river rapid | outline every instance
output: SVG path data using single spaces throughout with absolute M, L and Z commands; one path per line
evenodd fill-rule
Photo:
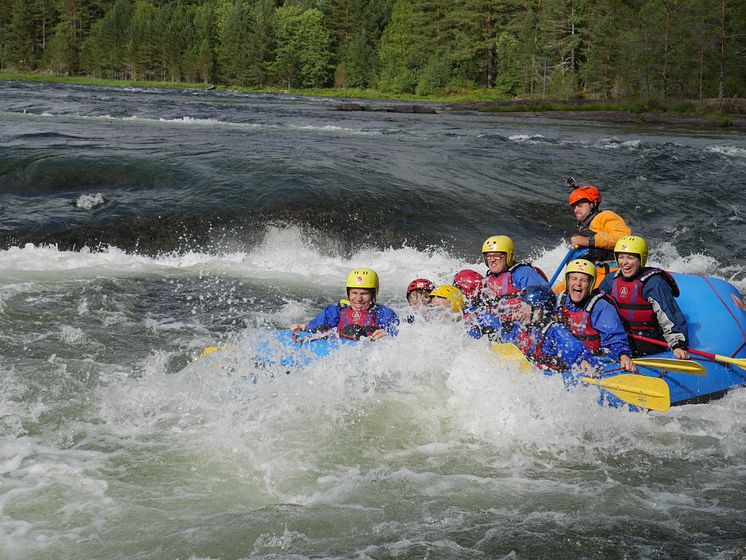
M 339 100 L 270 95 L 0 82 L 0 538 L 0 559 L 167 559 L 318 558 L 384 559 L 731 558 L 746 547 L 746 389 L 707 404 L 676 407 L 663 415 L 598 407 L 592 386 L 567 393 L 558 379 L 526 375 L 497 361 L 485 344 L 467 338 L 458 325 L 416 323 L 403 326 L 398 338 L 351 346 L 300 370 L 257 365 L 253 356 L 274 329 L 305 321 L 344 294 L 344 278 L 352 267 L 373 267 L 381 277 L 380 301 L 405 314 L 404 287 L 416 276 L 446 284 L 464 266 L 482 270 L 480 245 L 488 235 L 511 234 L 520 258 L 531 259 L 551 275 L 561 260 L 574 225 L 563 180 L 569 175 L 601 187 L 605 207 L 615 209 L 651 244 L 651 263 L 676 271 L 716 275 L 746 293 L 746 137 L 741 133 L 516 118 L 436 109 L 436 114 L 336 111 Z M 198 360 L 202 348 L 225 343 L 228 348 Z M 396 102 L 369 102 L 383 110 Z

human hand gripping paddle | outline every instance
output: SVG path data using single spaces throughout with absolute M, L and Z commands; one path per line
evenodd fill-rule
M 690 348 L 686 350 L 691 354 L 697 355 L 716 361 L 733 364 L 745 370 L 746 370 L 746 358 L 733 358 L 693 349 Z M 639 335 L 631 334 L 632 338 L 664 347 L 669 347 L 666 342 Z

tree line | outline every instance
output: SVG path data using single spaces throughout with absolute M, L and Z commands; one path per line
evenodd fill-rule
M 214 83 L 252 87 L 279 86 L 286 88 L 371 88 L 398 93 L 433 94 L 485 88 L 501 96 L 621 98 L 700 98 L 746 96 L 746 2 L 739 0 L 0 0 L 0 71 L 37 71 L 111 79 Z

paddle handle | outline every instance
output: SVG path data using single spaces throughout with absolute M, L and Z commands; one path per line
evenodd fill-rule
M 553 286 L 557 278 L 567 263 L 578 253 L 583 249 L 578 249 L 571 247 L 554 273 L 549 283 L 550 288 Z
M 630 334 L 629 336 L 635 339 L 646 342 L 654 344 L 659 346 L 668 348 L 668 344 L 664 341 L 643 336 L 634 334 Z M 691 354 L 697 355 L 718 361 L 718 357 L 714 354 L 690 348 L 686 350 Z

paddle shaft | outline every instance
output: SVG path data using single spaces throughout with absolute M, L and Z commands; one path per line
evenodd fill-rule
M 549 282 L 550 289 L 551 288 L 565 266 L 580 250 L 573 247 L 571 247 L 558 267 Z
M 742 358 L 733 358 L 690 348 L 687 351 L 691 354 L 697 355 L 719 362 L 729 364 L 733 364 L 741 368 L 746 370 L 746 359 Z M 639 335 L 631 334 L 630 336 L 639 340 L 662 346 L 668 346 L 665 342 Z
M 635 339 L 657 345 L 659 346 L 668 348 L 668 344 L 664 341 L 639 335 L 633 334 L 628 335 Z M 716 355 L 706 352 L 689 348 L 687 350 L 690 354 L 694 354 L 711 359 L 716 360 L 718 359 Z

